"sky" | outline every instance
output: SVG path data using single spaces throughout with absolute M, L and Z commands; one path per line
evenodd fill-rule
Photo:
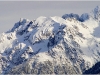
M 17 22 L 21 19 L 19 18 L 25 18 L 31 20 L 38 18 L 40 16 L 44 16 L 48 17 L 53 16 L 60 16 L 60 17 L 65 14 L 73 13 L 81 15 L 83 13 L 89 13 L 98 5 L 100 5 L 100 1 L 0 1 L 0 33 L 5 32 L 12 28 L 16 22 Z

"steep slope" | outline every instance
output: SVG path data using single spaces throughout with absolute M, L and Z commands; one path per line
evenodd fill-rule
M 97 63 L 91 68 L 85 71 L 84 74 L 100 74 L 100 62 Z
M 2 33 L 0 36 L 0 73 L 3 74 L 8 74 L 6 73 L 13 74 L 81 74 L 83 73 L 90 68 L 99 61 L 100 61 L 100 40 L 99 28 L 100 24 L 99 20 L 93 18 L 92 16 L 84 14 L 85 16 L 81 16 L 81 20 L 83 18 L 84 22 L 83 22 L 72 17 L 70 18 L 68 17 L 63 19 L 63 18 L 55 16 L 56 17 L 44 17 L 42 16 L 38 18 L 35 20 L 31 21 L 27 19 L 23 19 L 21 18 L 19 22 L 15 23 L 14 27 L 12 29 L 5 33 Z

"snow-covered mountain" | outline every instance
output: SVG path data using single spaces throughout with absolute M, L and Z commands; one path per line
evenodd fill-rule
M 34 20 L 30 21 L 31 20 L 21 18 L 19 22 L 15 23 L 14 27 L 10 30 L 0 35 L 0 73 L 3 74 L 48 74 L 80 74 L 85 73 L 85 71 L 89 69 L 98 62 L 100 62 L 100 32 L 99 34 L 100 26 L 100 10 L 98 5 L 93 11 L 89 14 L 86 13 L 81 15 L 81 17 L 80 17 L 76 14 L 66 14 L 61 17 L 56 16 L 52 17 L 44 17 L 42 16 Z

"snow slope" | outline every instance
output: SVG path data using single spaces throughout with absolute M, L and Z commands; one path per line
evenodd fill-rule
M 81 74 L 86 70 L 90 68 L 96 63 L 99 61 L 100 61 L 100 36 L 99 32 L 100 26 L 99 18 L 97 19 L 93 18 L 92 16 L 88 15 L 89 16 L 87 20 L 83 15 L 84 20 L 85 18 L 84 22 L 83 22 L 72 17 L 70 18 L 62 18 L 57 16 L 51 17 L 44 17 L 42 16 L 36 19 L 37 20 L 29 21 L 31 20 L 21 18 L 19 22 L 15 23 L 14 27 L 9 31 L 1 34 L 0 37 L 0 73 L 3 74 L 7 73 L 22 74 L 22 73 L 27 74 L 33 73 L 34 74 L 77 74 Z M 94 14 L 96 13 L 91 13 Z

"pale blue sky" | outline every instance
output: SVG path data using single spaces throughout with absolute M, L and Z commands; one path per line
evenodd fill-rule
M 84 13 L 88 13 L 98 5 L 100 5 L 100 1 L 8 1 L 10 2 L 4 1 L 0 1 L 0 33 L 4 32 L 12 28 L 15 22 L 19 21 L 20 18 L 24 18 L 31 19 L 29 20 L 35 19 L 40 16 L 47 16 L 45 17 L 54 16 L 62 16 L 63 14 L 70 13 L 76 13 L 80 15 L 80 14 Z

